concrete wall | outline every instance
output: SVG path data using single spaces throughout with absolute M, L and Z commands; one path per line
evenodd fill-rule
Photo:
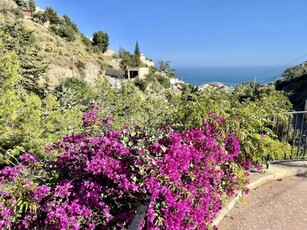
M 124 77 L 125 73 L 125 71 L 121 69 L 117 70 L 111 69 L 107 69 L 105 73 L 105 75 L 113 77 L 120 78 Z
M 140 78 L 145 78 L 145 75 L 149 74 L 149 67 L 132 67 L 127 69 L 128 73 L 128 79 L 133 78 L 137 76 Z M 136 72 L 138 73 L 135 73 Z
M 145 75 L 149 74 L 149 68 L 147 67 L 140 67 L 139 70 L 139 75 L 137 75 L 141 78 L 145 78 Z

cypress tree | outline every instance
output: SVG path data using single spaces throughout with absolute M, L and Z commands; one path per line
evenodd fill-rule
M 134 53 L 135 65 L 136 66 L 140 66 L 141 64 L 140 55 L 140 51 L 138 41 L 136 41 Z

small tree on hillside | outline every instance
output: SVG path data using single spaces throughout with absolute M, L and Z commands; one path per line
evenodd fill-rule
M 31 13 L 35 12 L 36 10 L 36 4 L 34 0 L 29 0 L 28 3 L 28 7 Z
M 170 61 L 159 61 L 159 71 L 161 71 L 167 74 L 168 75 L 174 75 L 175 71 L 176 71 L 175 69 L 170 67 Z
M 55 33 L 59 36 L 66 39 L 66 40 L 70 42 L 74 41 L 76 37 L 75 36 L 75 32 L 71 27 L 64 25 L 62 25 L 57 28 L 55 28 Z
M 123 58 L 126 52 L 127 52 L 124 48 L 120 47 L 118 52 L 118 56 L 121 58 Z
M 1 39 L 3 42 L 3 47 L 8 50 L 13 52 L 17 55 L 20 67 L 18 71 L 23 78 L 22 83 L 23 86 L 26 90 L 40 94 L 42 93 L 41 88 L 38 83 L 41 76 L 46 70 L 48 65 L 45 57 L 41 50 L 35 41 L 35 38 L 32 31 L 28 30 L 23 24 L 22 21 L 16 21 L 14 22 L 10 22 L 6 24 L 2 27 L 3 33 L 1 35 Z
M 44 14 L 47 20 L 52 24 L 58 24 L 60 23 L 60 19 L 58 15 L 57 14 L 57 13 L 53 8 L 48 6 L 49 7 L 46 7 Z
M 70 27 L 77 33 L 79 33 L 79 30 L 77 26 L 67 15 L 63 15 L 63 18 L 65 25 Z
M 93 45 L 98 47 L 100 51 L 104 53 L 108 48 L 109 44 L 109 38 L 108 34 L 103 32 L 104 31 L 98 31 L 93 34 Z
M 124 69 L 125 69 L 129 66 L 135 66 L 135 61 L 134 57 L 130 52 L 126 51 L 127 52 L 123 53 L 121 59 L 122 57 L 122 59 L 120 63 L 120 67 Z
M 32 20 L 38 23 L 41 23 L 42 24 L 48 21 L 48 20 L 45 14 L 41 12 L 36 12 L 32 14 Z

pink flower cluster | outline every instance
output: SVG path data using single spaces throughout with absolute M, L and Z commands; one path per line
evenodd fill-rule
M 155 156 L 162 156 L 155 159 L 155 163 L 156 167 L 153 174 L 149 179 L 145 179 L 147 192 L 153 196 L 149 208 L 148 213 L 150 228 L 154 229 L 158 227 L 156 223 L 161 214 L 163 228 L 170 229 L 206 229 L 208 224 L 214 217 L 221 207 L 223 190 L 231 195 L 239 188 L 238 184 L 239 178 L 231 169 L 228 163 L 234 160 L 239 154 L 240 150 L 239 143 L 236 137 L 229 134 L 224 140 L 224 144 L 220 144 L 222 137 L 217 141 L 214 136 L 220 136 L 210 124 L 205 123 L 203 127 L 210 127 L 206 130 L 200 129 L 196 129 L 180 132 L 171 132 L 162 139 L 152 145 L 150 149 Z M 222 185 L 227 184 L 227 187 Z
M 100 133 L 91 133 L 87 130 L 94 123 L 104 125 L 111 119 L 100 121 L 94 112 L 90 112 L 83 117 L 85 132 L 66 136 L 63 141 L 45 149 L 49 151 L 54 151 L 59 154 L 56 160 L 45 164 L 46 173 L 54 173 L 56 177 L 50 178 L 49 182 L 34 181 L 39 186 L 33 186 L 31 192 L 27 192 L 27 199 L 36 202 L 37 212 L 29 211 L 16 219 L 9 217 L 15 215 L 11 209 L 0 201 L 0 226 L 25 226 L 29 229 L 34 228 L 63 229 L 126 229 L 131 222 L 139 206 L 146 197 L 150 197 L 147 215 L 142 224 L 152 229 L 206 229 L 221 207 L 223 193 L 231 195 L 238 189 L 244 180 L 238 176 L 231 166 L 233 164 L 240 168 L 241 162 L 237 162 L 240 151 L 238 139 L 233 134 L 226 134 L 221 123 L 222 119 L 214 115 L 215 123 L 204 123 L 203 127 L 182 131 L 175 131 L 168 127 L 160 130 L 150 131 L 138 127 L 132 128 L 125 127 L 122 131 L 103 129 Z M 8 167 L 0 171 L 0 183 L 4 184 L 12 181 L 17 177 L 23 178 L 18 167 L 30 167 L 34 170 L 41 171 L 31 165 L 37 163 L 37 159 L 28 154 L 21 157 L 22 166 Z M 15 199 L 12 195 L 5 196 L 0 193 L 0 199 L 10 200 Z

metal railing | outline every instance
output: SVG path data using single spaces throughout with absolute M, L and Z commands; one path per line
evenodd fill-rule
M 273 132 L 277 135 L 279 140 L 285 142 L 289 143 L 291 146 L 291 152 L 290 156 L 285 156 L 284 159 L 279 160 L 298 160 L 307 158 L 307 111 L 297 111 L 293 112 L 284 113 L 281 115 L 285 115 L 282 120 L 279 116 L 274 117 L 274 124 L 272 128 Z M 286 121 L 285 119 L 286 116 Z
M 140 205 L 134 218 L 131 224 L 128 229 L 129 230 L 139 230 L 142 224 L 142 221 L 145 220 L 145 229 L 149 229 L 148 220 L 147 212 L 149 204 L 151 199 L 150 197 L 146 197 L 142 204 Z

